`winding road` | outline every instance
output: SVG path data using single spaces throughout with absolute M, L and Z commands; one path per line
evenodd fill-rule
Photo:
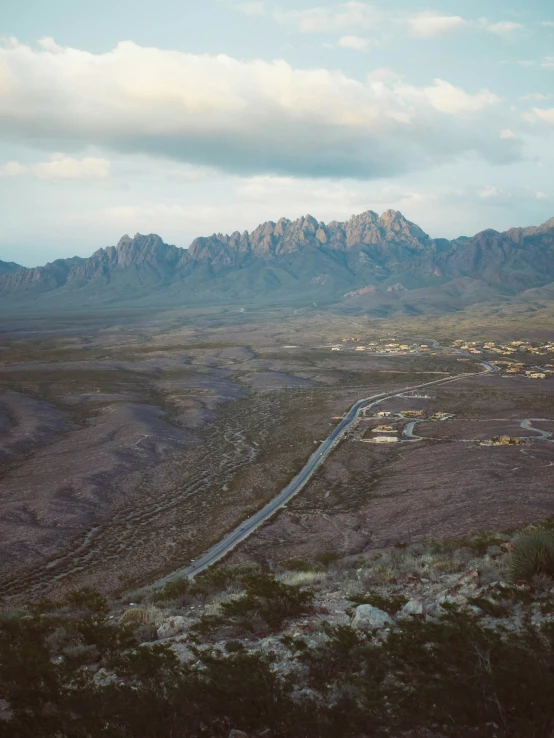
M 318 447 L 301 470 L 282 491 L 261 509 L 240 524 L 191 564 L 164 577 L 145 587 L 143 591 L 150 590 L 182 578 L 192 578 L 218 561 L 225 556 L 240 543 L 247 538 L 296 495 L 300 492 L 329 455 L 348 429 L 357 419 L 361 410 L 398 396 L 408 391 L 450 382 L 465 378 L 494 372 L 498 369 L 488 362 L 477 359 L 485 369 L 481 372 L 473 374 L 464 373 L 446 377 L 422 384 L 406 387 L 391 393 L 382 393 L 357 401 L 324 441 Z M 457 353 L 466 353 L 459 350 Z

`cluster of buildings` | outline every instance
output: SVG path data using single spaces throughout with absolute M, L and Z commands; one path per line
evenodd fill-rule
M 527 353 L 544 356 L 554 352 L 554 341 L 542 342 L 530 342 L 521 340 L 517 340 L 504 343 L 492 341 L 466 341 L 462 339 L 458 339 L 453 342 L 454 347 L 469 353 L 478 354 L 485 352 L 501 355 L 508 356 L 518 353 Z
M 512 437 L 505 435 L 500 436 L 492 438 L 481 442 L 480 445 L 485 446 L 499 446 L 520 445 L 521 439 L 517 437 Z
M 426 344 L 419 344 L 415 343 L 411 344 L 398 342 L 387 340 L 375 341 L 369 342 L 364 344 L 360 343 L 361 339 L 354 337 L 342 338 L 342 343 L 346 344 L 345 348 L 350 348 L 349 344 L 356 343 L 355 350 L 360 352 L 365 351 L 383 354 L 401 354 L 428 352 L 432 349 Z M 331 346 L 331 351 L 342 351 L 344 346 L 338 345 Z
M 459 339 L 453 342 L 453 347 L 472 354 L 481 354 L 485 353 L 508 357 L 517 354 L 527 354 L 537 356 L 554 356 L 554 341 L 540 342 L 531 342 L 519 340 L 503 343 L 499 343 L 492 341 L 466 341 Z M 554 374 L 554 364 L 547 364 L 540 366 L 532 366 L 521 361 L 495 360 L 495 364 L 504 369 L 504 373 L 508 375 L 520 375 L 532 379 L 542 380 Z

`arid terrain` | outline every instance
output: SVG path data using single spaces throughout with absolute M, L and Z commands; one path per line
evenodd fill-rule
M 129 590 L 186 565 L 284 487 L 352 404 L 361 398 L 464 373 L 475 374 L 482 369 L 477 360 L 456 354 L 449 347 L 458 330 L 446 322 L 440 326 L 405 319 L 400 323 L 321 311 L 315 306 L 311 309 L 226 310 L 221 308 L 160 313 L 136 311 L 13 319 L 4 323 L 0 339 L 0 592 L 6 600 L 53 595 L 87 584 L 109 594 Z M 542 382 L 496 374 L 466 377 L 428 391 L 426 397 L 396 398 L 373 409 L 394 414 L 407 410 L 420 411 L 411 436 L 404 434 L 410 418 L 392 417 L 399 442 L 386 444 L 364 443 L 382 418 L 365 417 L 349 432 L 301 494 L 231 555 L 231 561 L 274 561 L 331 550 L 343 556 L 423 538 L 460 536 L 474 531 L 522 524 L 554 513 L 551 485 L 554 453 L 548 434 L 554 430 L 554 396 L 550 378 Z M 353 335 L 378 341 L 388 338 L 441 344 L 436 350 L 400 355 L 358 352 L 352 345 L 334 353 L 330 347 Z M 479 443 L 502 434 L 521 438 L 521 443 L 491 448 Z M 542 431 L 524 429 L 520 423 L 529 419 Z M 439 411 L 454 416 L 437 422 L 432 416 Z

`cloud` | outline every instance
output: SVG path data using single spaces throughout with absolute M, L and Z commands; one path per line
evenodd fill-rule
M 428 38 L 446 35 L 451 32 L 457 30 L 467 27 L 468 23 L 465 19 L 459 16 L 445 16 L 427 12 L 417 14 L 409 18 L 408 21 L 410 27 L 411 35 L 421 38 Z
M 339 43 L 340 47 L 349 48 L 354 50 L 367 51 L 373 42 L 369 39 L 356 36 L 344 36 L 339 39 Z
M 209 56 L 141 47 L 131 42 L 122 42 L 111 52 L 99 54 L 55 46 L 37 50 L 15 43 L 0 48 L 0 67 L 7 82 L 0 99 L 0 135 L 36 146 L 55 144 L 69 151 L 91 145 L 120 152 L 158 155 L 195 165 L 210 166 L 232 173 L 377 178 L 432 165 L 474 151 L 493 162 L 506 162 L 518 157 L 519 142 L 499 141 L 498 97 L 486 89 L 472 94 L 439 78 L 429 87 L 418 87 L 389 72 L 371 73 L 363 83 L 330 69 L 295 69 L 283 60 L 243 62 L 225 55 Z M 48 162 L 35 171 L 37 176 L 60 178 L 104 177 L 109 173 L 109 163 L 84 159 L 78 164 L 68 158 Z
M 502 129 L 500 132 L 500 138 L 504 140 L 514 139 L 517 138 L 516 134 L 510 129 Z
M 431 11 L 410 14 L 404 11 L 385 10 L 375 5 L 357 0 L 351 0 L 347 2 L 316 6 L 309 8 L 285 9 L 265 2 L 243 2 L 233 7 L 245 15 L 265 15 L 277 23 L 300 33 L 343 34 L 349 31 L 371 30 L 379 33 L 384 38 L 391 37 L 390 30 L 395 29 L 392 37 L 396 38 L 399 33 L 406 33 L 415 38 L 425 39 L 443 36 L 456 31 L 484 31 L 508 38 L 513 37 L 525 28 L 522 24 L 512 21 L 491 21 L 486 18 L 471 20 L 458 15 L 447 15 Z M 549 25 L 549 21 L 542 24 Z
M 525 101 L 527 100 L 544 101 L 550 99 L 552 96 L 552 94 L 538 93 L 529 93 L 519 97 L 519 100 Z
M 351 29 L 370 29 L 376 26 L 382 17 L 382 12 L 368 4 L 353 0 L 332 6 L 318 6 L 307 9 L 299 10 L 294 9 L 288 10 L 276 9 L 272 11 L 272 17 L 279 24 L 290 26 L 303 33 L 322 33 L 339 32 Z
M 17 176 L 26 172 L 28 168 L 16 161 L 10 161 L 0 166 L 0 177 L 10 177 Z
M 523 30 L 524 26 L 518 23 L 510 21 L 501 21 L 503 22 L 489 23 L 485 23 L 486 30 L 490 32 L 501 36 L 508 37 L 513 36 L 514 34 Z
M 551 125 L 554 126 L 554 108 L 547 109 L 543 109 L 535 107 L 532 108 L 532 112 L 538 119 L 542 120 Z
M 501 100 L 496 95 L 485 89 L 476 94 L 472 95 L 468 94 L 461 88 L 455 86 L 441 79 L 435 79 L 432 87 L 425 88 L 425 92 L 432 105 L 438 110 L 444 113 L 450 114 L 471 113 L 480 111 L 490 106 L 498 104 Z
M 241 2 L 234 6 L 236 10 L 246 15 L 250 16 L 263 15 L 265 11 L 265 7 L 263 2 Z
M 87 157 L 79 160 L 60 154 L 53 154 L 50 161 L 37 163 L 33 165 L 26 165 L 13 161 L 0 166 L 0 176 L 15 176 L 30 174 L 41 180 L 71 180 L 104 179 L 110 175 L 111 166 L 109 161 L 103 158 Z
M 32 170 L 39 179 L 58 180 L 70 180 L 103 179 L 107 178 L 110 174 L 111 165 L 109 161 L 103 158 L 87 157 L 80 160 L 69 157 L 62 154 L 53 154 L 50 162 L 44 162 L 34 165 Z
M 494 186 L 486 186 L 477 192 L 478 197 L 483 199 L 487 199 L 499 196 L 501 191 L 496 187 Z
M 554 55 L 550 55 L 552 56 L 546 56 L 542 61 L 540 66 L 543 68 L 552 69 L 554 69 Z
M 547 27 L 554 27 L 554 21 L 542 21 L 541 24 L 542 26 Z

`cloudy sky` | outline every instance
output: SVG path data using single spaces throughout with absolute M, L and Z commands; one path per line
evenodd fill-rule
M 87 255 L 97 248 L 115 243 L 123 233 L 157 232 L 168 242 L 187 247 L 194 236 L 249 229 L 264 221 L 310 213 L 321 220 L 344 219 L 363 210 L 399 209 L 433 236 L 469 235 L 486 227 L 538 224 L 554 215 L 554 6 L 551 0 L 438 0 L 431 5 L 412 0 L 329 2 L 325 0 L 238 0 L 19 0 L 0 7 L 0 197 L 1 204 L 0 259 L 33 265 L 64 256 Z

